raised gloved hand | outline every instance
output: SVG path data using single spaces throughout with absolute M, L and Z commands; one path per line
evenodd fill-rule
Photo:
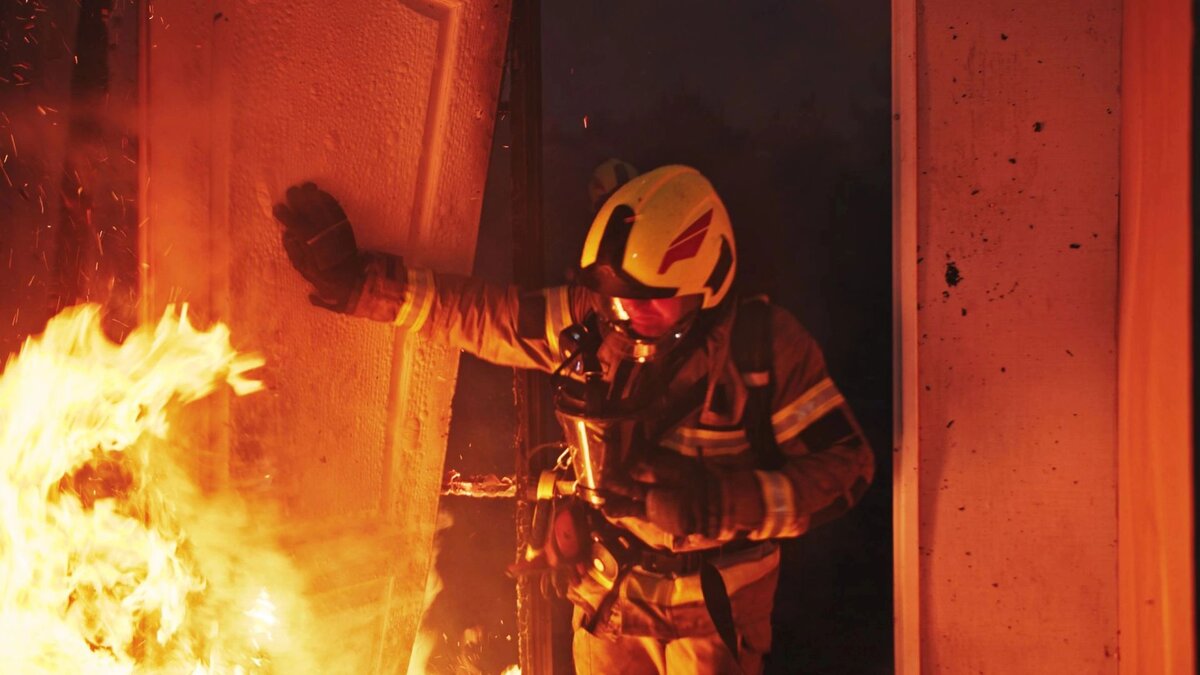
M 286 195 L 286 204 L 276 204 L 272 213 L 283 226 L 282 240 L 290 262 L 315 289 L 309 300 L 315 305 L 339 312 L 346 312 L 352 298 L 363 282 L 365 274 L 363 257 L 359 253 L 351 226 L 336 199 L 310 182 L 288 188 Z

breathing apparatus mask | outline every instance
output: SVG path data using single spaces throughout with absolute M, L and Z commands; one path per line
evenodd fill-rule
M 555 414 L 564 434 L 576 480 L 576 495 L 594 506 L 603 506 L 614 484 L 623 484 L 622 494 L 628 494 L 630 468 L 648 442 L 647 433 L 649 408 L 664 383 L 664 361 L 684 340 L 696 319 L 700 302 L 682 298 L 676 309 L 680 315 L 659 337 L 643 337 L 633 326 L 640 325 L 631 314 L 630 302 L 612 297 L 580 323 L 570 326 L 561 333 L 560 341 L 569 355 L 555 374 Z M 602 350 L 613 367 L 614 375 L 605 381 L 600 355 Z
M 695 321 L 699 311 L 701 301 L 699 295 L 680 298 L 671 298 L 664 301 L 609 297 L 600 305 L 598 326 L 602 337 L 618 357 L 644 363 L 658 359 L 664 356 L 680 343 Z M 661 306 L 669 303 L 670 310 L 664 311 Z

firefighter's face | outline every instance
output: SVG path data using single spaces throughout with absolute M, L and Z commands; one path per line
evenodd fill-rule
M 700 296 L 685 296 L 671 298 L 649 299 L 612 298 L 612 314 L 619 320 L 625 323 L 636 335 L 647 338 L 659 338 L 666 335 L 700 307 Z

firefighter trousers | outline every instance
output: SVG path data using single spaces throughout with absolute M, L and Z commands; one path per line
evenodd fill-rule
M 717 633 L 695 637 L 681 638 L 668 641 L 651 637 L 621 636 L 595 636 L 582 627 L 575 630 L 573 641 L 573 658 L 577 675 L 737 675 L 760 675 L 763 667 L 763 658 L 770 647 L 771 628 L 769 619 L 738 627 L 739 655 L 735 658 Z

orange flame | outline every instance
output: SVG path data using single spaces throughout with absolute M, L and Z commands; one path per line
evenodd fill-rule
M 106 339 L 100 327 L 98 306 L 86 305 L 68 309 L 49 322 L 42 337 L 29 340 L 0 374 L 0 659 L 7 673 L 224 673 L 311 672 L 314 665 L 301 634 L 310 620 L 298 571 L 266 533 L 261 519 L 236 495 L 203 495 L 186 470 L 185 444 L 170 435 L 171 411 L 226 384 L 239 396 L 255 392 L 262 384 L 245 376 L 264 361 L 232 350 L 225 325 L 200 332 L 189 323 L 186 310 L 169 309 L 156 326 L 142 326 L 119 346 Z

